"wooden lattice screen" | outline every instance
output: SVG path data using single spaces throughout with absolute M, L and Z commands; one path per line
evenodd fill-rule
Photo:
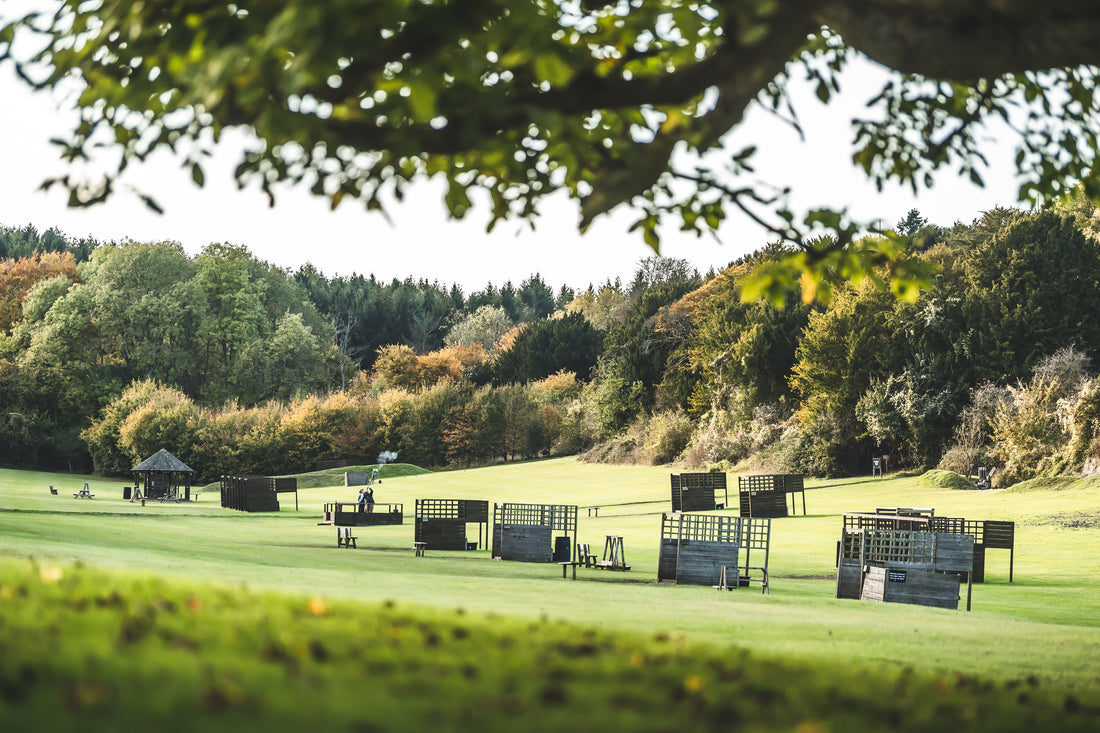
M 771 519 L 678 513 L 663 513 L 658 568 L 658 580 L 675 581 L 680 583 L 713 584 L 717 582 L 719 566 L 734 564 L 741 575 L 748 576 L 751 569 L 762 573 L 762 586 L 767 589 L 767 572 L 770 550 Z M 687 547 L 692 549 L 690 566 L 681 567 Z
M 905 515 L 899 515 L 852 513 L 844 513 L 842 519 L 844 529 L 900 530 L 915 531 L 928 531 L 930 521 L 928 517 Z
M 492 557 L 496 559 L 542 562 L 561 557 L 567 561 L 576 555 L 577 505 L 561 505 L 504 503 L 494 505 Z M 540 547 L 545 539 L 546 547 Z M 553 548 L 549 546 L 552 538 Z
M 862 598 L 864 594 L 868 568 L 894 570 L 904 584 L 907 570 L 914 571 L 911 593 L 893 588 L 899 599 L 912 597 L 902 601 L 949 607 L 956 607 L 958 580 L 972 577 L 975 559 L 974 538 L 966 534 L 929 531 L 929 517 L 889 517 L 899 524 L 919 520 L 915 529 L 855 526 L 878 515 L 845 515 L 845 524 L 838 547 L 836 598 Z M 942 584 L 924 574 L 950 574 L 956 581 L 956 585 Z M 893 576 L 875 573 L 875 584 L 884 578 L 887 584 Z M 886 593 L 889 586 L 875 585 L 876 590 Z
M 956 517 L 935 516 L 933 508 L 878 507 L 875 514 L 848 513 L 843 515 L 844 530 L 856 530 L 860 529 L 925 531 L 942 534 L 967 536 L 973 538 L 973 557 L 969 573 L 971 582 L 984 583 L 986 549 L 1008 549 L 1010 553 L 1009 581 L 1013 582 L 1014 564 L 1014 522 L 995 520 L 973 520 Z M 844 546 L 838 549 L 838 561 L 842 556 L 852 560 Z M 841 539 L 841 545 L 851 540 Z
M 483 531 L 487 534 L 488 514 L 488 500 L 436 499 L 417 499 L 415 503 L 415 520 L 414 541 L 426 543 L 428 549 L 453 550 L 465 550 L 470 548 L 466 533 L 469 524 L 478 524 L 478 539 L 474 547 L 481 547 Z
M 846 529 L 843 534 L 841 553 L 841 560 L 855 560 L 867 564 L 884 565 L 888 563 L 912 563 L 933 564 L 935 559 L 936 534 L 928 531 L 919 531 L 884 529 L 878 530 L 867 529 L 853 530 Z
M 806 515 L 805 487 L 803 474 L 753 474 L 738 477 L 740 512 L 742 516 L 763 517 L 788 517 L 787 495 L 791 495 L 791 505 L 790 514 L 797 514 L 797 505 L 794 494 L 801 494 L 803 514 Z
M 727 476 L 724 472 L 693 472 L 693 473 L 670 474 L 672 512 L 713 511 L 721 504 L 722 508 L 728 507 Z

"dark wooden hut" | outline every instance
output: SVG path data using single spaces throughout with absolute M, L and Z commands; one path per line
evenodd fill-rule
M 132 468 L 135 484 L 142 487 L 145 499 L 190 500 L 190 480 L 194 471 L 166 450 L 162 449 Z

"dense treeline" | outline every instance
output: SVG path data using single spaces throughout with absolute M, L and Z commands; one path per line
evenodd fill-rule
M 742 288 L 758 267 L 781 259 L 784 249 L 774 244 L 704 277 L 681 261 L 656 257 L 641 261 L 630 285 L 609 282 L 581 293 L 552 289 L 538 277 L 465 295 L 460 288 L 421 281 L 380 283 L 370 276 L 327 278 L 309 265 L 292 274 L 258 261 L 241 248 L 213 244 L 191 259 L 175 244 L 94 245 L 85 257 L 51 233 L 49 246 L 0 261 L 0 455 L 5 463 L 48 466 L 92 460 L 97 471 L 119 472 L 163 446 L 208 477 L 227 471 L 277 474 L 308 470 L 327 457 L 372 461 L 380 451 L 398 451 L 402 460 L 430 466 L 467 465 L 541 455 L 585 453 L 589 460 L 678 462 L 694 468 L 751 462 L 777 470 L 829 475 L 868 471 L 871 455 L 891 455 L 891 467 L 943 467 L 969 474 L 979 465 L 997 466 L 997 481 L 1015 481 L 1043 472 L 1091 470 L 1100 463 L 1100 388 L 1088 361 L 1100 344 L 1100 248 L 1096 209 L 1080 198 L 1057 210 L 1029 213 L 998 209 L 950 229 L 929 224 L 914 210 L 895 229 L 909 239 L 908 256 L 936 266 L 935 287 L 912 298 L 896 298 L 885 277 L 831 283 L 828 303 L 808 302 L 793 290 L 781 306 L 740 300 Z

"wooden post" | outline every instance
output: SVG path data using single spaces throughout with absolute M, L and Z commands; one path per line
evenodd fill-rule
M 973 571 L 972 571 L 966 576 L 968 577 L 967 586 L 967 596 L 966 609 L 968 612 L 971 611 L 972 582 Z
M 718 583 L 714 588 L 721 590 L 729 590 L 727 571 L 727 566 L 723 565 L 722 564 Z
M 676 568 L 675 579 L 678 584 L 679 582 L 680 549 L 682 545 L 683 539 L 682 535 L 683 513 L 679 513 L 679 517 L 677 535 L 676 560 Z
M 864 573 L 866 553 L 867 529 L 860 529 L 860 553 L 859 576 L 859 588 L 857 597 L 861 600 L 864 581 Z
M 744 548 L 744 559 L 743 563 L 746 569 L 746 576 L 748 576 L 748 569 L 750 564 L 752 544 L 748 536 L 751 531 L 752 518 L 748 519 L 750 528 L 747 532 L 744 523 L 744 518 L 740 518 L 738 525 L 738 543 L 740 548 Z M 741 571 L 738 568 L 738 577 Z M 739 576 L 737 583 L 739 587 Z

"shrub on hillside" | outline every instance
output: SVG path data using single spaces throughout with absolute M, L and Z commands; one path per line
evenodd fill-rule
M 595 445 L 583 455 L 583 461 L 597 463 L 647 465 L 651 463 L 644 450 L 645 434 L 645 420 L 639 420 L 629 427 L 623 434 L 606 440 Z
M 785 401 L 758 405 L 752 410 L 750 419 L 736 419 L 738 412 L 722 410 L 712 412 L 704 423 L 697 429 L 684 453 L 684 462 L 689 466 L 702 467 L 717 463 L 736 464 L 774 444 L 783 434 L 791 417 Z
M 282 457 L 273 448 L 284 408 L 272 403 L 250 408 L 242 409 L 232 402 L 218 410 L 210 410 L 205 413 L 195 432 L 192 450 L 193 463 L 187 463 L 204 478 L 211 479 L 221 475 L 263 474 L 268 475 L 275 473 L 273 462 Z
M 857 429 L 853 416 L 840 414 L 826 410 L 814 413 L 799 423 L 798 429 L 791 432 L 784 442 L 783 451 L 777 456 L 787 472 L 823 477 L 830 477 L 854 473 L 860 469 L 862 458 L 871 454 L 871 446 L 856 439 Z
M 646 423 L 645 432 L 644 451 L 651 463 L 656 464 L 670 463 L 687 448 L 695 428 L 694 422 L 686 412 L 678 408 L 655 413 Z
M 996 448 L 995 456 L 1002 467 L 993 478 L 996 486 L 1007 486 L 1041 475 L 1052 475 L 1069 468 L 1071 463 L 1073 411 L 1086 382 L 1087 357 L 1067 347 L 1038 363 L 1029 382 L 1008 388 L 1007 396 L 1000 401 L 991 422 Z M 1086 423 L 1089 410 L 1086 406 L 1081 415 Z
M 1070 455 L 1072 463 L 1077 470 L 1084 474 L 1089 475 L 1100 473 L 1100 382 L 1094 378 L 1083 384 L 1077 400 L 1067 412 L 1071 419 L 1067 427 L 1070 437 Z
M 991 466 L 995 464 L 992 436 L 992 421 L 998 410 L 1001 402 L 1009 397 L 1007 388 L 987 383 L 972 391 L 970 404 L 960 413 L 959 419 L 953 431 L 953 442 L 944 454 L 939 463 L 937 468 L 953 471 L 965 476 L 973 475 L 977 466 Z
M 597 442 L 598 430 L 597 422 L 592 412 L 583 400 L 577 399 L 567 406 L 563 415 L 557 438 L 552 444 L 552 452 L 562 455 L 570 455 L 582 453 L 590 449 Z
M 379 452 L 383 450 L 379 434 L 382 426 L 381 409 L 377 400 L 369 397 L 359 397 L 352 402 L 350 414 L 342 429 L 332 437 L 332 449 L 334 456 L 358 461 L 364 463 L 373 463 Z
M 737 425 L 730 413 L 723 411 L 716 411 L 711 413 L 693 434 L 684 452 L 683 459 L 687 466 L 696 468 L 718 462 L 736 463 L 744 458 L 748 453 L 750 446 L 746 432 L 737 429 Z

